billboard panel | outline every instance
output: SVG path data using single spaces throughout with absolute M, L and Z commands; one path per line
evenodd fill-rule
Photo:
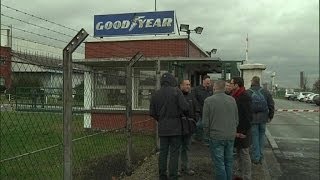
M 94 36 L 98 37 L 111 36 L 132 35 L 155 34 L 163 34 L 174 33 L 174 11 L 159 11 L 155 12 L 131 13 L 122 14 L 100 15 L 94 15 Z

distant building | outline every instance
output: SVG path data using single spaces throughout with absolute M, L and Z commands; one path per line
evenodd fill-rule
M 0 46 L 0 86 L 4 86 L 7 90 L 8 89 L 11 87 L 12 80 L 11 79 L 12 72 L 11 67 L 11 49 L 10 47 L 6 47 Z

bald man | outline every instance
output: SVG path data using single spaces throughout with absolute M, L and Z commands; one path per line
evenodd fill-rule
M 238 110 L 236 102 L 234 98 L 226 94 L 225 93 L 225 81 L 219 80 L 214 83 L 214 94 L 206 99 L 205 98 L 202 117 L 203 119 L 205 133 L 208 134 L 209 140 L 209 147 L 215 170 L 216 179 L 225 179 L 230 180 L 232 179 L 233 159 L 233 150 L 237 127 L 239 119 L 238 116 Z

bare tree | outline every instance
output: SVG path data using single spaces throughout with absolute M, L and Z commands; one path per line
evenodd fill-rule
M 318 81 L 317 79 L 313 85 L 313 90 L 319 93 L 320 91 L 320 79 L 318 79 Z

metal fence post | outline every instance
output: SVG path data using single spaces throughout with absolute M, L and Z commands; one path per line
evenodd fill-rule
M 160 60 L 157 60 L 156 63 L 156 90 L 159 90 L 161 86 L 160 82 L 161 74 L 161 67 Z M 156 120 L 156 126 L 155 131 L 156 129 L 156 134 L 155 138 L 157 139 L 155 141 L 156 145 L 156 153 L 159 150 L 160 146 L 159 136 L 158 131 L 158 123 Z
M 73 71 L 72 64 L 72 54 L 76 49 L 85 39 L 88 35 L 88 33 L 83 29 L 81 29 L 77 34 L 68 44 L 63 50 L 63 119 L 63 123 L 64 157 L 64 180 L 71 180 L 72 178 L 72 126 L 71 128 L 72 120 L 72 69 Z
M 143 56 L 141 55 L 139 51 L 137 54 L 133 56 L 128 65 L 126 68 L 126 102 L 127 100 L 126 109 L 126 127 L 127 143 L 126 162 L 126 173 L 127 175 L 131 175 L 132 171 L 132 138 L 131 134 L 132 128 L 132 89 L 133 91 L 132 82 L 132 68 L 135 63 Z

